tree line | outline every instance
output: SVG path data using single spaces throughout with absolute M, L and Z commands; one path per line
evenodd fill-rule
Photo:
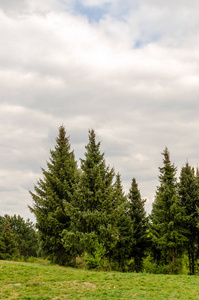
M 38 250 L 39 249 L 38 244 L 38 237 L 35 226 L 29 219 L 25 221 L 20 215 L 16 216 L 17 215 L 11 216 L 7 215 L 0 216 L 0 259 L 7 260 L 11 259 L 18 260 L 16 259 L 26 260 L 30 257 L 37 257 L 39 253 Z
M 104 154 L 100 150 L 100 142 L 96 142 L 96 136 L 94 130 L 89 130 L 89 141 L 85 148 L 85 158 L 80 160 L 82 165 L 78 168 L 74 153 L 71 149 L 69 139 L 66 135 L 65 127 L 60 126 L 55 149 L 50 151 L 51 156 L 47 166 L 47 170 L 43 169 L 43 179 L 39 179 L 34 188 L 35 192 L 31 192 L 33 203 L 30 209 L 36 216 L 39 237 L 44 254 L 49 256 L 52 261 L 63 265 L 76 264 L 78 257 L 84 256 L 88 267 L 99 268 L 108 268 L 126 271 L 143 271 L 145 257 L 148 265 L 155 266 L 154 270 L 167 273 L 181 272 L 183 260 L 187 261 L 190 274 L 195 274 L 199 252 L 199 173 L 187 163 L 181 170 L 180 178 L 178 183 L 176 176 L 177 168 L 171 163 L 169 151 L 166 147 L 163 153 L 163 166 L 159 168 L 159 186 L 156 192 L 151 214 L 147 217 L 144 206 L 145 201 L 141 197 L 136 178 L 132 179 L 129 193 L 125 195 L 119 173 L 115 174 L 114 169 L 106 165 Z
M 159 273 L 182 273 L 184 268 L 188 269 L 189 274 L 194 274 L 198 271 L 199 243 L 199 172 L 186 163 L 182 168 L 178 181 L 176 175 L 177 169 L 170 159 L 169 149 L 165 148 L 163 152 L 163 166 L 159 168 L 159 184 L 157 188 L 151 214 L 146 217 L 145 206 L 145 200 L 141 196 L 137 181 L 133 177 L 128 194 L 124 193 L 120 174 L 115 172 L 113 168 L 106 165 L 104 154 L 100 149 L 100 142 L 96 141 L 95 130 L 89 130 L 89 140 L 85 148 L 85 158 L 80 160 L 80 167 L 76 162 L 74 153 L 71 149 L 69 138 L 66 134 L 65 126 L 60 126 L 55 148 L 50 151 L 50 157 L 46 169 L 42 169 L 43 177 L 37 181 L 34 187 L 34 191 L 30 191 L 33 201 L 30 210 L 35 215 L 38 240 L 37 246 L 41 255 L 60 265 L 76 265 L 83 260 L 88 268 L 139 272 L 144 270 L 148 272 Z

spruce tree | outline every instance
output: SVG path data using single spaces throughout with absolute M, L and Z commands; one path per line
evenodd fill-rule
M 66 132 L 64 126 L 59 127 L 59 134 L 56 140 L 55 149 L 50 151 L 51 156 L 49 162 L 47 162 L 47 170 L 42 169 L 43 175 L 43 179 L 39 179 L 34 188 L 35 192 L 30 192 L 33 199 L 33 205 L 30 209 L 35 215 L 37 222 L 37 226 L 42 247 L 44 254 L 48 255 L 52 261 L 63 265 L 67 263 L 70 258 L 62 243 L 61 236 L 62 232 L 70 226 L 70 217 L 65 213 L 64 202 L 70 203 L 74 190 L 74 186 L 76 181 L 77 169 L 77 165 L 74 157 L 74 153 L 70 149 L 69 137 L 66 136 Z
M 123 203 L 123 210 L 119 218 L 118 224 L 117 224 L 119 236 L 118 241 L 116 245 L 112 250 L 112 256 L 116 265 L 115 268 L 120 270 L 121 271 L 128 271 L 128 260 L 130 259 L 133 242 L 133 229 L 131 220 L 128 214 L 129 206 L 126 195 L 124 193 L 120 175 L 119 172 L 116 176 L 116 179 L 114 185 L 115 197 L 116 199 L 120 199 L 120 202 Z
M 131 255 L 134 259 L 134 268 L 136 272 L 138 272 L 142 270 L 143 260 L 148 242 L 147 233 L 146 235 L 147 227 L 147 221 L 146 214 L 144 206 L 146 200 L 141 199 L 141 195 L 135 178 L 133 178 L 132 181 L 128 196 L 129 205 L 129 209 L 128 214 L 130 217 L 133 230 L 133 242 L 131 250 Z
M 199 208 L 199 190 L 197 182 L 197 175 L 195 178 L 195 172 L 193 168 L 187 163 L 186 163 L 185 167 L 182 167 L 180 176 L 179 191 L 179 195 L 181 199 L 182 204 L 185 210 L 185 218 L 184 227 L 186 230 L 186 238 L 187 236 L 186 248 L 188 253 L 189 261 L 189 270 L 190 274 L 194 274 L 195 272 L 196 261 L 198 257 L 199 237 L 199 229 L 197 225 L 199 217 L 198 206 Z
M 19 214 L 18 216 L 14 215 L 15 216 L 4 215 L 4 219 L 9 221 L 12 232 L 17 243 L 18 252 L 21 257 L 27 258 L 31 256 L 35 257 L 37 256 L 38 246 L 38 236 L 36 231 L 35 226 L 29 219 L 26 222 Z
M 0 216 L 0 259 L 6 259 L 6 245 L 4 239 L 4 235 L 3 233 L 6 219 L 2 216 Z
M 10 226 L 9 220 L 6 217 L 5 221 L 4 226 L 0 239 L 0 259 L 13 259 L 17 257 L 19 253 L 18 252 L 17 247 L 17 243 L 16 241 L 13 233 Z
M 96 143 L 96 138 L 94 130 L 89 130 L 89 142 L 86 147 L 85 159 L 81 159 L 81 168 L 82 172 L 75 192 L 72 204 L 66 204 L 66 213 L 69 213 L 72 221 L 71 232 L 65 231 L 65 236 L 63 236 L 63 240 L 67 240 L 72 237 L 76 240 L 79 236 L 79 242 L 86 251 L 92 255 L 96 252 L 96 247 L 103 246 L 105 256 L 110 257 L 111 250 L 115 247 L 118 239 L 118 232 L 117 225 L 122 209 L 121 198 L 114 197 L 116 196 L 113 184 L 114 170 L 109 168 L 105 163 L 104 154 L 100 152 L 100 142 Z M 75 240 L 73 245 L 77 244 Z
M 155 199 L 152 210 L 151 217 L 152 224 L 151 225 L 151 233 L 153 246 L 154 256 L 159 264 L 163 264 L 171 267 L 171 272 L 175 272 L 178 266 L 177 258 L 180 258 L 183 251 L 183 247 L 186 240 L 185 233 L 183 226 L 184 211 L 180 200 L 177 196 L 177 190 L 176 167 L 171 163 L 169 151 L 166 147 L 163 153 L 163 167 L 159 167 L 160 173 L 159 177 L 160 185 L 157 189 Z

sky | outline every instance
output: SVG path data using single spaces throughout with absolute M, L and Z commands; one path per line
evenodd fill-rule
M 0 136 L 0 215 L 9 214 L 19 214 L 25 219 L 29 218 L 34 221 L 34 217 L 27 207 L 33 203 L 29 191 L 33 191 L 37 180 L 43 177 L 41 168 L 45 168 L 50 156 L 50 149 L 54 149 L 59 126 L 64 125 L 77 161 L 84 157 L 85 146 L 88 142 L 88 130 L 92 128 L 96 131 L 97 141 L 101 141 L 101 151 L 105 153 L 105 159 L 107 164 L 121 174 L 124 189 L 127 194 L 133 177 L 137 180 L 142 198 L 146 198 L 146 211 L 150 213 L 156 189 L 159 184 L 158 177 L 163 158 L 161 153 L 167 145 L 170 152 L 171 160 L 178 169 L 178 177 L 181 168 L 188 161 L 192 167 L 197 167 L 199 162 L 199 14 L 199 0 L 176 0 L 170 1 L 152 0 L 7 0 L 0 2 Z

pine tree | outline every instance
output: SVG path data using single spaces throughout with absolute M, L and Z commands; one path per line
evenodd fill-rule
M 133 231 L 133 239 L 134 243 L 132 244 L 131 255 L 134 259 L 134 267 L 136 272 L 138 272 L 142 270 L 143 260 L 148 242 L 147 233 L 146 235 L 147 227 L 147 221 L 146 214 L 144 206 L 146 200 L 141 199 L 140 190 L 139 192 L 138 185 L 135 178 L 133 178 L 132 181 L 128 196 L 129 205 L 129 209 L 128 214 L 130 217 L 132 225 Z
M 187 239 L 186 248 L 188 253 L 189 261 L 189 268 L 190 274 L 194 274 L 195 272 L 196 259 L 198 258 L 199 236 L 199 229 L 197 225 L 199 217 L 198 206 L 199 208 L 199 191 L 194 169 L 190 167 L 188 163 L 186 163 L 186 166 L 181 169 L 179 188 L 179 195 L 181 199 L 182 204 L 185 210 L 185 218 L 184 227 L 186 230 L 186 235 Z
M 70 212 L 70 216 L 72 220 L 72 225 L 71 232 L 65 231 L 65 236 L 62 238 L 67 241 L 69 237 L 74 237 L 74 240 L 78 235 L 80 245 L 84 245 L 84 249 L 91 255 L 96 252 L 96 247 L 103 246 L 105 251 L 105 255 L 110 258 L 109 254 L 116 244 L 118 239 L 118 232 L 117 225 L 122 209 L 121 199 L 116 197 L 115 191 L 113 186 L 114 170 L 106 166 L 104 155 L 105 154 L 100 152 L 100 142 L 96 144 L 96 138 L 94 130 L 89 130 L 89 142 L 86 147 L 85 159 L 81 159 L 81 169 L 82 171 L 79 182 L 76 188 L 72 205 L 66 205 L 66 212 Z M 75 240 L 73 244 L 77 244 Z
M 183 224 L 184 211 L 180 200 L 177 196 L 177 190 L 176 167 L 171 163 L 169 151 L 166 147 L 163 153 L 162 153 L 164 157 L 163 162 L 163 167 L 159 168 L 160 172 L 159 179 L 160 185 L 157 189 L 155 199 L 152 210 L 151 217 L 152 224 L 151 225 L 151 231 L 154 254 L 154 256 L 159 264 L 163 264 L 171 266 L 171 272 L 175 272 L 177 265 L 177 260 L 175 259 L 180 258 L 182 253 L 184 244 L 186 240 Z
M 36 193 L 30 192 L 33 199 L 33 206 L 28 208 L 35 214 L 37 221 L 37 226 L 42 248 L 45 254 L 49 256 L 52 261 L 63 265 L 67 263 L 70 258 L 62 243 L 61 236 L 62 232 L 70 226 L 70 219 L 66 213 L 65 214 L 64 202 L 70 203 L 72 197 L 77 176 L 77 165 L 75 160 L 73 151 L 70 150 L 69 138 L 66 136 L 66 132 L 64 126 L 59 127 L 59 134 L 56 140 L 55 149 L 50 151 L 51 156 L 49 162 L 47 162 L 47 170 L 42 169 L 43 175 L 43 179 L 39 179 L 34 188 Z

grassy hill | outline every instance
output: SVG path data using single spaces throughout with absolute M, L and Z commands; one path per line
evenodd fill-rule
M 62 267 L 55 265 L 50 265 L 43 263 L 28 263 L 0 261 L 0 299 L 104 299 L 148 299 L 152 300 L 163 299 L 192 299 L 194 300 L 199 299 L 199 276 L 175 275 L 160 275 L 128 273 L 90 271 L 81 269 L 75 269 Z

